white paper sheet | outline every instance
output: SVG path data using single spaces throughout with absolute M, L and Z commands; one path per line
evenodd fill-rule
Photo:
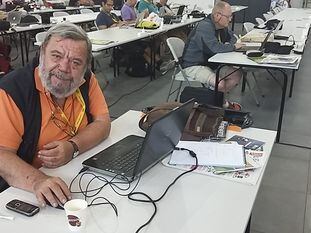
M 245 166 L 245 162 L 244 151 L 243 146 L 235 144 L 229 144 L 209 142 L 184 141 L 183 141 L 180 141 L 176 147 L 182 148 L 186 148 L 195 152 L 197 156 L 198 160 L 198 165 L 220 166 L 227 167 L 241 167 Z M 176 165 L 195 165 L 195 159 L 189 155 L 188 151 L 175 150 L 172 154 L 171 158 L 169 163 Z

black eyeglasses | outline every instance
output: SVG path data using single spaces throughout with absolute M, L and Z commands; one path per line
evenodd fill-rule
M 50 118 L 55 125 L 61 130 L 67 134 L 69 136 L 74 137 L 76 134 L 75 128 L 72 126 L 67 122 L 61 119 L 57 118 L 53 111 L 52 110 L 51 116 Z
M 231 14 L 230 16 L 223 14 L 220 12 L 217 13 L 219 14 L 224 17 L 225 17 L 229 20 L 231 20 L 233 16 Z

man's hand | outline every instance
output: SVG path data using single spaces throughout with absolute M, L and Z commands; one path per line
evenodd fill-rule
M 67 141 L 54 141 L 43 146 L 43 149 L 38 152 L 38 156 L 42 161 L 42 166 L 50 168 L 53 168 L 58 167 L 65 164 L 71 160 L 72 158 L 73 153 L 74 149 L 72 145 Z
M 67 201 L 71 199 L 71 195 L 69 190 L 65 182 L 59 178 L 57 177 L 51 177 L 46 175 L 42 173 L 39 178 L 35 179 L 33 186 L 33 193 L 35 194 L 38 201 L 41 206 L 45 206 L 48 201 L 53 207 L 57 207 L 60 201 L 63 205 Z

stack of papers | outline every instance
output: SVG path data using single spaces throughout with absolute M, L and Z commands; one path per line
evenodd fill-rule
M 269 64 L 286 65 L 292 66 L 296 66 L 296 64 L 300 61 L 301 57 L 300 56 L 292 55 L 282 55 L 270 54 L 266 56 L 261 57 L 263 58 L 261 59 L 256 60 L 256 62 L 260 63 Z
M 240 168 L 245 167 L 246 163 L 244 153 L 244 149 L 242 145 L 235 144 L 221 143 L 207 142 L 185 141 L 180 141 L 176 147 L 182 148 L 186 148 L 196 153 L 198 161 L 198 165 L 210 166 L 229 167 Z M 174 150 L 171 157 L 169 163 L 175 165 L 195 165 L 195 159 L 189 155 L 189 151 Z

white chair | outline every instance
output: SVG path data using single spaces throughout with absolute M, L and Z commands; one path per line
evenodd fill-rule
M 80 13 L 82 14 L 86 14 L 93 13 L 95 12 L 90 9 L 84 8 L 82 8 L 81 10 L 80 8 Z
M 175 64 L 175 68 L 173 73 L 168 95 L 166 101 L 168 101 L 170 96 L 176 92 L 177 90 L 177 92 L 175 100 L 176 102 L 180 93 L 183 82 L 185 81 L 190 85 L 191 85 L 189 80 L 182 67 L 181 68 L 180 59 L 182 56 L 185 44 L 183 40 L 179 38 L 175 37 L 171 37 L 166 40 L 166 41 L 174 60 Z M 178 86 L 175 90 L 171 90 L 173 89 L 173 85 L 175 80 L 180 82 Z M 180 75 L 177 75 L 178 72 L 180 72 Z
M 257 106 L 261 106 L 260 105 L 259 101 L 249 82 L 247 75 L 249 73 L 251 73 L 254 79 L 255 83 L 255 84 L 261 93 L 262 96 L 265 96 L 262 93 L 261 89 L 259 85 L 254 72 L 257 70 L 253 68 L 243 68 L 243 77 L 246 83 L 246 84 L 250 90 L 251 93 L 255 101 Z M 248 33 L 252 30 L 253 30 L 255 26 L 256 25 L 250 22 L 246 22 L 242 24 L 246 32 Z
M 36 40 L 35 45 L 42 46 L 40 45 L 44 42 L 47 32 L 45 31 L 41 32 L 40 32 L 36 34 L 35 38 Z
M 57 12 L 53 12 L 53 17 L 59 17 L 68 16 L 69 14 L 69 13 L 61 11 Z
M 256 18 L 255 19 L 258 25 L 261 25 L 265 23 L 265 21 L 261 18 L 258 17 Z
M 266 21 L 267 21 L 271 18 L 273 17 L 273 13 L 271 12 L 266 12 L 268 13 L 263 13 L 263 15 Z
M 256 25 L 250 22 L 244 22 L 243 25 L 244 28 L 247 33 L 254 29 L 255 26 Z

